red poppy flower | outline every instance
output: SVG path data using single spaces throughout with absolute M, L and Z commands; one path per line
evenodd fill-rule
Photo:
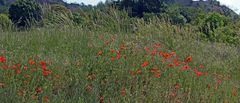
M 191 62 L 192 61 L 192 57 L 187 57 L 186 60 L 186 62 Z
M 207 74 L 205 73 L 207 72 L 201 72 L 196 69 L 194 69 L 195 72 L 198 78 L 199 77 Z
M 120 59 L 121 55 L 119 52 L 116 57 L 116 59 Z
M 42 68 L 43 70 L 47 70 L 47 66 L 45 65 L 43 65 Z
M 103 52 L 101 50 L 99 53 L 98 51 L 98 56 L 103 54 Z
M 29 59 L 29 64 L 32 65 L 36 64 L 35 63 L 35 61 L 31 59 L 30 61 Z
M 104 103 L 104 97 L 102 96 L 100 96 L 100 103 Z
M 7 66 L 3 66 L 4 69 L 7 69 L 9 67 Z
M 5 63 L 6 62 L 6 58 L 2 56 L 0 56 L 0 63 Z
M 19 70 L 18 68 L 16 71 L 16 74 L 20 74 L 21 72 L 20 68 Z
M 13 65 L 13 69 L 17 69 L 18 67 L 15 65 Z
M 153 56 L 155 56 L 157 54 L 157 50 L 153 50 L 151 54 Z
M 159 78 L 160 77 L 160 73 L 156 73 L 158 74 L 154 74 L 154 77 Z
M 42 66 L 47 64 L 46 63 L 45 61 L 41 61 L 40 63 Z
M 171 56 L 176 56 L 176 53 L 174 52 L 170 53 L 173 55 Z
M 199 66 L 200 70 L 201 69 L 205 67 L 202 65 Z
M 148 51 L 151 49 L 147 47 L 146 46 L 145 50 Z
M 113 53 L 116 51 L 112 49 L 109 51 Z
M 145 62 L 140 66 L 145 67 L 149 65 L 149 63 L 145 61 Z
M 161 46 L 161 44 L 159 43 L 155 43 L 154 46 L 154 48 L 160 48 Z
M 185 71 L 190 69 L 190 66 L 185 66 L 179 70 L 182 71 L 180 72 Z
M 52 72 L 48 70 L 44 70 L 43 73 L 44 76 L 47 76 L 51 74 Z
M 168 67 L 173 67 L 175 65 L 171 64 L 168 64 Z
M 43 100 L 43 101 L 47 101 L 45 102 L 49 101 L 49 98 L 48 97 L 44 97 Z
M 111 61 L 114 61 L 115 59 L 116 58 L 111 58 Z
M 136 72 L 137 74 L 141 74 L 142 72 L 141 68 L 140 70 L 139 68 Z

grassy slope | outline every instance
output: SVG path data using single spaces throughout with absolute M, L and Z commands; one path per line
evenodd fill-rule
M 153 22 L 147 24 L 138 22 L 138 31 L 134 33 L 130 32 L 106 32 L 103 30 L 92 30 L 71 28 L 51 29 L 32 30 L 25 32 L 8 32 L 0 33 L 0 56 L 7 56 L 7 64 L 0 64 L 0 66 L 7 65 L 11 66 L 18 63 L 26 65 L 30 68 L 42 68 L 38 66 L 30 66 L 27 61 L 32 58 L 37 62 L 44 60 L 46 61 L 49 69 L 53 71 L 51 75 L 47 78 L 41 76 L 41 72 L 35 73 L 24 71 L 23 66 L 21 67 L 22 73 L 15 77 L 13 70 L 6 70 L 0 67 L 0 83 L 6 84 L 2 89 L 0 86 L 0 100 L 4 102 L 34 102 L 41 101 L 43 97 L 49 97 L 49 102 L 57 102 L 68 103 L 79 102 L 96 103 L 102 95 L 106 103 L 119 102 L 187 102 L 191 103 L 204 102 L 240 102 L 239 87 L 240 70 L 239 57 L 240 53 L 239 48 L 229 46 L 224 44 L 203 42 L 197 40 L 197 33 L 189 29 L 181 29 L 177 27 L 162 23 L 157 23 Z M 183 72 L 179 71 L 183 66 L 166 69 L 167 65 L 174 62 L 170 60 L 165 62 L 159 57 L 152 58 L 149 54 L 147 57 L 145 47 L 149 47 L 153 51 L 152 45 L 155 43 L 161 43 L 161 48 L 157 49 L 159 54 L 160 51 L 170 53 L 174 50 L 182 62 L 187 56 L 192 56 L 193 60 L 189 65 L 193 68 Z M 110 49 L 118 50 L 122 44 L 128 49 L 122 51 L 120 60 L 110 61 L 116 54 L 109 52 Z M 193 70 L 201 65 L 204 65 L 204 68 L 198 70 L 207 72 L 207 76 L 197 77 Z M 156 65 L 161 72 L 159 79 L 155 77 L 150 72 Z M 43 93 L 38 94 L 37 100 L 32 100 L 32 96 L 36 94 L 34 89 L 38 87 L 43 88 Z M 135 70 L 141 70 L 141 74 L 132 77 L 129 72 Z M 26 74 L 30 74 L 29 84 L 24 84 Z M 144 68 L 141 66 L 144 61 L 148 61 L 150 65 Z M 113 43 L 107 45 L 103 43 L 114 39 L 111 38 L 115 38 Z M 126 91 L 126 96 L 121 96 L 121 91 Z M 100 56 L 96 56 L 100 51 L 104 53 Z M 105 37 L 101 40 L 99 36 Z M 55 76 L 60 74 L 60 78 Z M 180 85 L 179 89 L 175 85 Z

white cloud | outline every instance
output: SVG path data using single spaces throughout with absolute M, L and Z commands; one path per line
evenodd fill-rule
M 238 13 L 240 13 L 240 1 L 238 0 L 217 0 L 221 2 L 220 3 L 225 5 L 229 7 Z
M 104 0 L 63 0 L 69 3 L 83 3 L 89 5 L 87 4 L 96 5 L 101 1 L 106 1 Z

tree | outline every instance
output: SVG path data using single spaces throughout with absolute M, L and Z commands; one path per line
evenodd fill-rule
M 17 0 L 15 3 L 10 6 L 9 11 L 10 17 L 14 24 L 16 24 L 17 27 L 30 27 L 33 22 L 38 22 L 42 20 L 42 12 L 41 8 L 39 4 L 34 1 L 36 0 Z
M 130 16 L 137 17 L 143 17 L 144 15 L 144 13 L 160 13 L 164 12 L 167 6 L 165 2 L 167 1 L 165 0 L 120 0 L 122 1 L 117 1 L 117 3 L 114 3 L 121 9 L 125 9 L 129 11 L 130 11 Z

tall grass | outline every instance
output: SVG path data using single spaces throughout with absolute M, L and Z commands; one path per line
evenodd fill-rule
M 0 63 L 0 100 L 5 103 L 16 102 L 44 102 L 43 98 L 48 97 L 50 103 L 80 103 L 85 102 L 89 103 L 104 102 L 108 103 L 135 102 L 146 103 L 158 102 L 162 103 L 169 102 L 177 103 L 222 102 L 236 103 L 240 101 L 239 89 L 240 67 L 239 61 L 240 51 L 239 47 L 220 43 L 214 43 L 201 40 L 201 33 L 197 32 L 193 27 L 178 27 L 162 21 L 156 18 L 147 22 L 141 19 L 136 19 L 132 20 L 116 10 L 111 10 L 107 12 L 96 12 L 89 16 L 89 24 L 82 27 L 42 28 L 19 32 L 0 32 L 0 55 L 7 58 L 7 63 Z M 53 72 L 47 77 L 40 72 L 33 72 L 25 71 L 23 67 L 27 66 L 30 70 L 35 68 L 41 71 L 41 67 L 39 63 L 42 59 L 47 62 L 47 68 Z M 190 56 L 194 59 L 190 62 L 178 66 L 168 67 L 169 64 L 174 63 L 173 58 L 179 58 L 179 61 L 185 62 L 185 58 Z M 175 52 L 177 56 L 171 56 L 171 59 L 163 60 L 160 52 L 170 53 Z M 19 63 L 23 65 L 18 68 L 23 72 L 16 74 L 12 66 Z M 202 72 L 207 72 L 198 78 L 194 70 L 195 68 Z M 182 67 L 188 65 L 192 68 L 185 71 L 181 71 Z M 152 70 L 160 70 L 160 76 L 155 76 Z M 36 93 L 36 87 L 42 88 L 44 92 Z M 33 60 L 37 63 L 31 66 L 28 60 Z M 155 49 L 158 56 L 151 56 Z M 160 48 L 153 47 L 160 42 Z M 142 66 L 144 62 L 148 62 L 150 65 Z M 7 70 L 2 67 L 6 65 L 10 67 Z M 26 75 L 30 75 L 30 79 L 25 78 Z M 200 64 L 205 67 L 200 69 Z M 120 54 L 120 58 L 115 57 Z M 146 48 L 150 48 L 149 52 Z

